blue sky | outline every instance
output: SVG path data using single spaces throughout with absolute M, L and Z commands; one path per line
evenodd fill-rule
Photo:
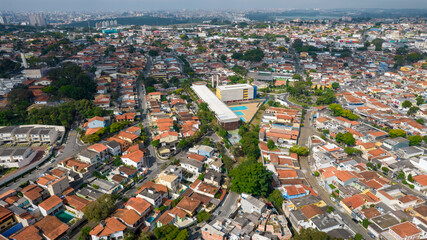
M 245 9 L 256 8 L 260 9 L 265 8 L 320 8 L 324 9 L 337 8 L 406 8 L 427 9 L 427 0 L 0 0 L 0 10 L 29 11 L 75 10 L 85 10 L 89 11 L 100 10 L 135 10 L 180 9 Z

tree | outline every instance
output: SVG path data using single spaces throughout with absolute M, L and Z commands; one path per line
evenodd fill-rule
M 424 119 L 420 118 L 421 119 L 417 119 L 416 122 L 422 125 L 424 125 L 425 122 Z
M 154 147 L 157 148 L 160 146 L 160 140 L 153 140 L 153 142 L 152 140 L 150 144 Z
M 85 240 L 88 235 L 89 237 L 89 234 L 92 229 L 90 227 L 86 226 L 81 229 L 81 234 L 80 234 L 78 239 L 81 240 Z
M 188 145 L 188 141 L 184 139 L 182 139 L 182 141 L 181 139 L 179 143 L 178 141 L 177 148 L 182 149 L 183 149 Z
M 115 200 L 111 194 L 104 194 L 97 199 L 97 200 L 90 203 L 85 207 L 84 212 L 85 218 L 90 221 L 98 222 L 105 219 L 111 213 L 115 206 Z
M 414 182 L 414 180 L 412 176 L 412 174 L 408 174 L 407 180 L 410 182 Z
M 338 82 L 334 82 L 333 84 L 332 82 L 332 88 L 334 89 L 338 89 L 340 86 Z
M 408 137 L 410 147 L 411 146 L 419 146 L 420 144 L 423 140 L 423 138 L 419 135 L 413 135 Z
M 416 114 L 416 112 L 420 110 L 420 108 L 416 106 L 412 106 L 412 108 L 411 106 L 407 112 L 407 114 L 408 116 Z
M 233 167 L 234 163 L 232 159 L 231 158 L 227 156 L 223 156 L 222 159 L 223 165 L 224 163 L 224 168 L 228 171 L 230 171 Z
M 343 150 L 349 155 L 361 155 L 362 153 L 362 151 L 358 149 L 350 147 L 347 147 Z
M 205 221 L 209 220 L 211 216 L 212 215 L 204 210 L 202 210 L 198 212 L 196 218 L 197 216 L 197 220 L 199 223 Z
M 406 100 L 401 104 L 403 108 L 410 108 L 412 105 L 412 103 L 408 100 Z
M 347 132 L 345 133 L 344 133 L 343 137 L 343 141 L 346 145 L 351 146 L 353 146 L 355 143 L 355 139 L 351 133 Z
M 122 162 L 120 156 L 115 156 L 114 158 L 113 165 L 116 166 L 121 166 L 122 164 Z
M 388 132 L 391 138 L 402 137 L 406 137 L 406 131 L 405 131 L 401 129 L 393 129 Z
M 403 179 L 407 178 L 405 176 L 405 174 L 401 169 L 398 174 L 397 179 L 405 180 Z
M 333 238 L 329 236 L 325 233 L 313 228 L 302 228 L 299 233 L 295 233 L 295 236 L 293 236 L 292 240 L 332 240 Z
M 422 56 L 420 54 L 416 53 L 410 53 L 406 55 L 406 60 L 409 62 L 413 63 L 418 61 L 422 59 Z
M 363 219 L 362 224 L 364 228 L 367 228 L 369 224 L 371 224 L 369 220 L 367 219 Z
M 269 139 L 267 142 L 267 146 L 269 150 L 271 150 L 275 148 L 275 144 L 273 140 Z
M 298 145 L 294 145 L 294 146 L 290 148 L 290 152 L 296 153 L 299 156 L 307 156 L 309 152 L 308 151 L 306 147 L 303 147 Z
M 154 50 L 150 50 L 148 53 L 149 55 L 153 57 L 158 56 L 158 51 Z
M 154 237 L 155 235 L 156 239 L 173 240 L 184 240 L 188 239 L 188 232 L 186 229 L 180 230 L 174 225 L 166 225 L 159 228 L 155 228 L 154 231 Z
M 267 197 L 271 190 L 272 172 L 268 171 L 262 163 L 249 161 L 245 161 L 236 168 L 235 168 L 230 171 L 231 185 L 231 190 L 240 193 L 247 193 L 256 196 L 262 196 Z
M 356 233 L 354 237 L 354 240 L 363 240 L 363 236 L 359 233 Z
M 203 181 L 204 179 L 204 174 L 200 174 L 198 177 L 199 180 Z
M 205 111 L 209 111 L 208 104 L 204 102 L 203 102 L 199 104 L 199 110 Z
M 268 197 L 268 200 L 274 204 L 274 205 L 280 209 L 282 209 L 282 206 L 284 198 L 279 190 L 275 189 Z
M 330 215 L 334 210 L 335 209 L 331 206 L 328 206 L 327 211 Z

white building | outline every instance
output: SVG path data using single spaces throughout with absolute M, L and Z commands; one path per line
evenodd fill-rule
M 250 100 L 254 99 L 254 87 L 248 84 L 236 84 L 234 85 L 228 85 L 218 86 L 216 91 L 216 95 L 221 101 L 226 102 L 242 101 L 246 100 Z

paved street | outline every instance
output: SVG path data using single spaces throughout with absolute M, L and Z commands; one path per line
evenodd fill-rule
M 214 214 L 216 214 L 221 217 L 225 217 L 223 218 L 229 217 L 235 205 L 239 198 L 239 194 L 231 191 L 229 191 L 226 197 L 226 198 L 218 208 L 216 209 Z
M 321 199 L 329 206 L 333 206 L 335 210 L 335 213 L 339 214 L 343 220 L 345 224 L 349 226 L 354 232 L 362 234 L 364 239 L 372 239 L 368 234 L 366 229 L 364 229 L 362 225 L 354 222 L 352 218 L 346 213 L 341 210 L 343 209 L 330 199 L 330 194 L 325 191 L 323 187 L 319 185 L 317 179 L 314 177 L 310 167 L 309 158 L 307 157 L 300 157 L 300 166 L 308 182 L 311 186 L 318 194 Z M 316 130 L 311 126 L 311 111 L 307 111 L 305 115 L 304 122 L 304 128 L 302 126 L 299 141 L 299 145 L 307 147 L 309 137 L 318 134 Z

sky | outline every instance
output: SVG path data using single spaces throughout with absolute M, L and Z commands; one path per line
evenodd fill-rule
M 402 8 L 427 9 L 427 0 L 0 0 L 0 10 L 25 11 L 53 11 L 57 10 L 64 11 L 94 11 L 133 10 L 137 11 L 146 10 L 177 9 L 244 9 L 285 8 L 297 8 L 301 9 L 308 8 L 319 8 L 323 9 L 340 8 Z

